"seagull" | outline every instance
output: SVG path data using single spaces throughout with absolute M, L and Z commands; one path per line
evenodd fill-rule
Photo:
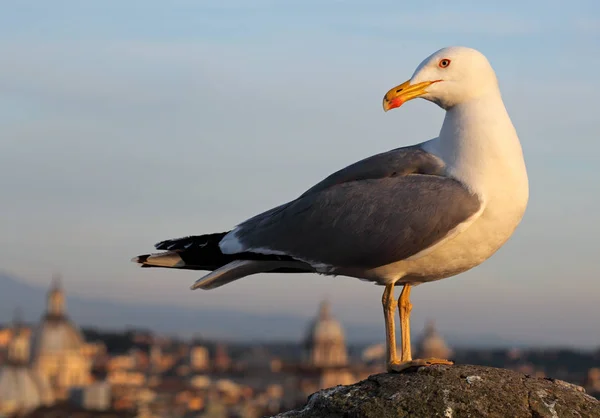
M 244 221 L 230 231 L 166 240 L 155 245 L 159 253 L 141 255 L 131 260 L 143 266 L 211 271 L 193 284 L 192 289 L 213 289 L 244 277 L 259 273 L 316 273 L 324 275 L 352 277 L 384 286 L 382 301 L 385 322 L 387 371 L 399 372 L 408 368 L 453 363 L 443 358 L 412 359 L 410 338 L 411 288 L 417 285 L 450 277 L 466 271 L 484 262 L 506 243 L 522 220 L 529 197 L 528 178 L 520 141 L 503 102 L 495 72 L 486 57 L 478 51 L 467 47 L 447 47 L 437 51 L 420 63 L 409 80 L 389 90 L 383 98 L 383 108 L 386 112 L 418 97 L 436 104 L 445 111 L 445 117 L 438 137 L 415 145 L 395 149 L 368 157 L 334 173 L 293 200 Z M 398 309 L 401 326 L 401 354 L 397 354 L 394 316 Z M 404 286 L 397 301 L 394 292 L 396 285 Z

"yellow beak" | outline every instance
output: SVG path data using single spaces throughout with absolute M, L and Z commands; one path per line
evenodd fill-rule
M 391 109 L 399 107 L 406 102 L 427 93 L 426 88 L 432 84 L 442 80 L 427 81 L 411 85 L 409 80 L 389 90 L 384 97 L 383 102 L 383 108 L 385 112 Z

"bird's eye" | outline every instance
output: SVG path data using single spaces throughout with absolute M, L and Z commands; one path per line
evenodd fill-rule
M 451 61 L 450 59 L 444 58 L 439 61 L 439 64 L 438 64 L 440 68 L 445 68 L 449 66 Z

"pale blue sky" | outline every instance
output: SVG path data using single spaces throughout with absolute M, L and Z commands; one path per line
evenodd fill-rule
M 272 275 L 248 278 L 212 292 L 190 292 L 187 287 L 202 273 L 138 269 L 128 259 L 151 249 L 155 241 L 188 234 L 226 230 L 249 216 L 295 197 L 327 174 L 368 155 L 436 136 L 444 113 L 429 102 L 417 101 L 384 115 L 380 98 L 391 87 L 407 79 L 421 60 L 444 45 L 474 46 L 488 56 L 498 74 L 505 101 L 522 141 L 531 181 L 530 207 L 514 238 L 487 263 L 459 277 L 421 286 L 414 291 L 414 324 L 417 329 L 431 316 L 446 333 L 494 332 L 504 337 L 550 343 L 599 344 L 597 322 L 600 315 L 600 273 L 597 238 L 600 233 L 598 105 L 600 57 L 600 2 L 592 1 L 506 1 L 496 4 L 473 1 L 400 2 L 396 1 L 142 1 L 8 1 L 3 3 L 0 22 L 0 268 L 35 283 L 46 284 L 53 271 L 62 271 L 69 292 L 101 297 L 198 306 L 228 306 L 239 310 L 312 314 L 317 300 L 328 295 L 342 321 L 381 323 L 380 288 L 352 279 L 301 275 L 284 277 Z

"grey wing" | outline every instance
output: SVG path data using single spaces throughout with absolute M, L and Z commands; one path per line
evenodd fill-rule
M 222 250 L 226 253 L 236 247 L 235 253 L 244 251 L 285 255 L 313 264 L 352 268 L 373 268 L 405 259 L 438 243 L 454 229 L 477 213 L 481 205 L 477 196 L 472 194 L 458 181 L 447 177 L 416 174 L 404 176 L 341 182 L 329 187 L 306 194 L 294 201 L 257 216 L 241 224 L 224 238 L 220 245 Z
M 422 149 L 419 145 L 399 148 L 372 156 L 350 165 L 332 174 L 308 190 L 302 196 L 317 192 L 345 182 L 389 177 L 404 176 L 411 174 L 422 174 L 439 175 L 443 173 L 445 167 L 443 161 Z
M 343 183 L 364 180 L 403 176 L 411 174 L 420 174 L 441 175 L 445 167 L 443 161 L 424 150 L 418 145 L 404 147 L 377 154 L 354 163 L 332 174 L 302 194 L 300 198 L 319 192 Z M 289 206 L 292 202 L 278 206 L 247 220 L 246 223 L 253 221 L 257 218 L 265 218 L 275 214 Z

